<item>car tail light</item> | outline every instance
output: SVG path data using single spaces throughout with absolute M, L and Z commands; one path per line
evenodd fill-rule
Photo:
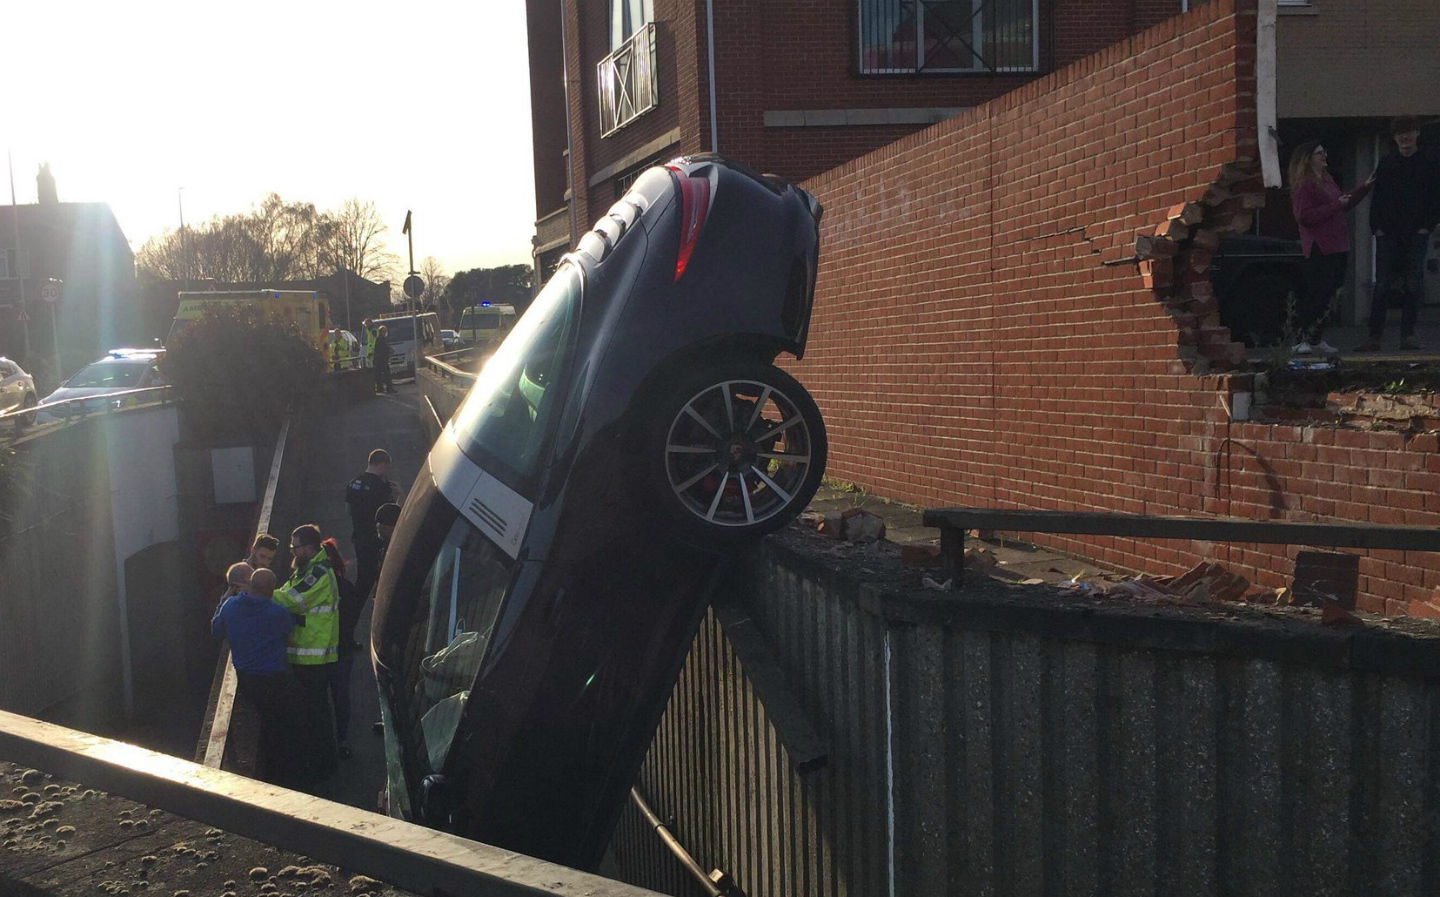
M 681 231 L 674 278 L 677 282 L 684 274 L 706 219 L 710 198 L 710 184 L 707 178 L 690 176 L 678 167 L 668 166 L 678 179 L 681 197 Z

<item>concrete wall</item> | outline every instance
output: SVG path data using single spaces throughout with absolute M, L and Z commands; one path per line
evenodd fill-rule
M 4 499 L 11 522 L 0 531 L 0 632 L 5 636 L 5 650 L 0 652 L 0 708 L 35 716 L 87 698 L 87 711 L 115 704 L 120 694 L 119 618 L 113 529 L 110 505 L 111 484 L 101 423 L 93 419 L 19 444 L 16 448 L 22 471 L 20 490 Z
M 1440 113 L 1440 17 L 1432 0 L 1314 0 L 1302 7 L 1282 7 L 1277 26 L 1277 113 L 1284 118 L 1372 117 Z
M 173 545 L 180 537 L 176 474 L 171 452 L 179 435 L 175 406 L 139 409 L 87 420 L 27 439 L 17 446 L 26 486 L 7 503 L 14 522 L 0 532 L 0 630 L 5 640 L 0 657 L 0 708 L 105 729 L 122 721 L 137 667 L 164 665 L 158 648 L 177 644 L 176 634 L 151 614 L 126 613 L 129 582 L 166 582 L 165 571 L 127 569 L 127 561 L 156 546 Z M 158 597 L 174 603 L 178 595 L 142 595 L 144 607 L 153 608 Z
M 912 587 L 914 577 L 880 555 L 839 561 L 828 543 L 794 533 L 773 539 L 749 556 L 742 581 L 723 597 L 746 607 L 830 754 L 825 768 L 797 775 L 752 677 L 714 615 L 703 622 L 637 785 L 704 868 L 729 871 L 751 897 L 1033 895 L 1430 895 L 1440 883 L 1440 629 L 1416 622 L 1403 631 L 1323 629 L 1314 618 L 1136 607 L 993 583 L 946 594 Z M 656 837 L 628 811 L 614 846 L 626 878 L 679 896 L 698 892 L 656 845 Z

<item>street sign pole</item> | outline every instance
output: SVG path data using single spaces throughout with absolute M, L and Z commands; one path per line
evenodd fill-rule
M 15 272 L 7 272 L 15 277 L 18 290 L 21 319 L 24 324 L 22 328 L 23 346 L 27 364 L 31 364 L 29 357 L 31 349 L 29 323 L 29 317 L 26 311 L 25 300 L 24 279 L 20 271 L 21 259 L 21 251 L 18 202 L 16 196 L 13 168 L 13 154 L 7 151 L 10 186 L 12 197 L 12 219 L 14 238 L 14 250 Z
M 64 378 L 60 363 L 60 355 L 58 343 L 58 303 L 62 281 L 50 278 L 42 289 L 42 298 L 47 302 L 51 325 L 55 375 L 58 382 L 63 382 Z
M 412 214 L 410 210 L 407 210 L 406 218 L 404 223 L 403 232 L 408 237 L 409 257 L 409 276 L 414 277 L 417 273 L 414 266 L 413 247 Z M 409 310 L 412 315 L 415 311 L 415 306 L 416 296 L 410 295 L 407 291 L 410 301 L 410 306 Z

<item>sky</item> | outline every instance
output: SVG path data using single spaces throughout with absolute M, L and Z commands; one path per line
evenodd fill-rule
M 434 255 L 448 271 L 529 261 L 534 209 L 525 21 L 523 0 L 407 0 L 385 3 L 321 0 L 174 1 L 48 0 L 6 4 L 0 36 L 0 83 L 9 87 L 0 121 L 0 150 L 12 153 L 18 202 L 35 202 L 38 165 L 49 161 L 61 201 L 108 202 L 133 249 L 178 222 L 181 196 L 187 225 L 247 209 L 270 191 L 327 210 L 352 197 L 373 201 L 390 229 L 384 238 L 404 267 L 407 249 L 401 231 L 407 209 L 413 211 L 415 261 Z M 10 203 L 9 182 L 0 185 L 0 203 Z

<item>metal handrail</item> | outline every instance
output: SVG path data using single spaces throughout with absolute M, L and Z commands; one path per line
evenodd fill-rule
M 238 686 L 238 676 L 231 658 L 231 653 L 227 644 L 224 650 L 222 681 L 216 696 L 214 711 L 211 715 L 211 724 L 204 742 L 203 765 L 213 769 L 222 769 Z M 278 482 L 291 419 L 288 415 L 278 435 L 273 455 L 271 469 L 257 519 L 255 532 L 257 536 L 268 530 L 278 487 Z
M 664 845 L 691 876 L 706 892 L 709 897 L 745 897 L 744 893 L 729 875 L 718 868 L 707 874 L 694 858 L 684 847 L 670 830 L 668 824 L 661 820 L 636 788 L 632 787 L 630 791 L 630 799 L 642 816 L 657 834 Z
M 457 379 L 469 383 L 473 383 L 477 377 L 476 373 L 467 372 L 440 360 L 438 356 L 427 355 L 423 357 L 425 365 L 431 368 L 444 377 Z M 453 353 L 442 353 L 448 355 Z
M 107 403 L 114 399 L 144 393 L 160 393 L 162 396 L 174 387 L 164 385 L 123 390 L 64 399 L 53 402 L 42 403 L 30 408 L 0 412 L 0 421 L 24 415 L 30 415 L 73 404 L 94 403 Z M 110 410 L 126 410 L 113 408 L 94 408 L 93 413 L 99 413 Z M 84 417 L 93 412 L 87 410 L 77 416 Z M 168 400 L 162 399 L 157 403 L 144 403 L 147 404 L 166 404 Z
M 662 897 L 653 892 L 399 820 L 268 784 L 164 754 L 0 710 L 0 758 L 93 787 L 325 863 L 351 870 L 419 894 L 445 893 L 493 897 L 529 897 L 562 894 L 596 897 Z

